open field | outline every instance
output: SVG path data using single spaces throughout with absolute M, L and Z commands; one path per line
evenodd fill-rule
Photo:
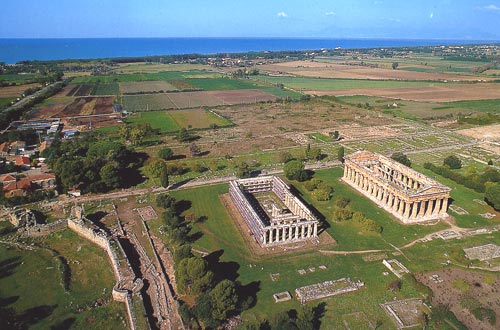
M 480 83 L 472 85 L 468 84 L 441 84 L 433 86 L 409 87 L 404 87 L 403 83 L 399 82 L 400 87 L 388 88 L 372 88 L 346 89 L 342 90 L 338 89 L 332 90 L 319 89 L 306 91 L 306 93 L 319 96 L 325 95 L 338 96 L 364 95 L 388 98 L 429 102 L 449 102 L 465 100 L 473 100 L 498 99 L 499 84 L 493 83 Z
M 32 119 L 59 118 L 78 116 L 104 114 L 113 114 L 113 97 L 88 97 L 70 98 L 62 97 L 64 98 L 56 98 L 48 99 L 48 101 L 38 109 L 36 109 L 30 113 L 29 118 Z
M 257 305 L 242 314 L 244 319 L 268 317 L 274 313 L 300 307 L 294 293 L 295 288 L 324 281 L 348 277 L 365 282 L 365 287 L 356 292 L 311 302 L 312 307 L 322 303 L 324 314 L 321 321 L 321 329 L 344 329 L 344 320 L 356 321 L 351 319 L 352 313 L 364 313 L 364 322 L 374 324 L 381 323 L 383 329 L 395 329 L 394 325 L 378 305 L 396 299 L 418 298 L 422 295 L 412 281 L 403 278 L 401 292 L 391 292 L 386 289 L 387 283 L 396 279 L 393 275 L 382 275 L 387 270 L 382 264 L 380 258 L 368 258 L 373 254 L 359 255 L 329 255 L 316 252 L 284 252 L 270 256 L 255 256 L 250 253 L 230 217 L 217 196 L 227 192 L 227 184 L 172 192 L 177 200 L 188 200 L 192 202 L 188 211 L 198 216 L 207 216 L 205 222 L 194 224 L 191 234 L 199 237 L 193 245 L 198 250 L 209 252 L 217 251 L 226 276 L 231 276 L 232 272 L 236 272 L 236 279 L 246 286 L 255 286 L 252 292 L 257 292 Z M 359 234 L 359 229 L 348 230 L 352 225 L 348 223 L 336 229 L 336 237 L 341 246 L 335 246 L 335 249 L 347 248 L 353 242 L 366 245 L 365 240 L 379 240 L 384 255 L 397 257 L 404 264 L 410 266 L 411 262 L 404 258 L 388 244 L 403 240 L 404 234 L 413 240 L 416 235 L 409 235 L 413 232 L 421 234 L 442 228 L 442 226 L 423 227 L 419 226 L 402 226 L 390 219 L 395 232 L 402 230 L 406 232 L 398 236 L 390 234 L 384 237 L 387 243 L 380 237 L 371 237 Z M 280 304 L 275 304 L 271 294 L 284 291 L 292 292 L 292 300 Z M 420 267 L 425 266 L 429 269 L 441 268 L 440 264 L 432 262 L 425 263 L 419 262 Z M 432 255 L 428 253 L 419 257 L 432 259 Z M 277 281 L 271 278 L 270 274 L 279 274 Z M 373 213 L 375 220 L 379 221 L 379 213 Z M 331 176 L 330 169 L 322 179 Z M 304 275 L 299 274 L 298 270 L 306 270 Z M 343 191 L 335 190 L 335 193 L 343 194 Z M 319 269 L 320 265 L 325 266 L 326 270 Z M 352 207 L 357 210 L 360 204 Z M 346 232 L 339 235 L 340 229 Z M 352 203 L 360 201 L 351 199 Z
M 500 141 L 500 124 L 495 124 L 497 125 L 493 125 L 483 126 L 474 128 L 459 130 L 458 129 L 457 133 L 471 137 L 478 140 L 487 141 Z
M 205 70 L 211 74 L 212 67 L 206 65 L 196 64 L 170 64 L 150 63 L 141 62 L 137 63 L 125 63 L 119 64 L 118 68 L 112 69 L 116 73 L 124 74 L 131 73 L 155 73 L 169 71 L 189 71 L 193 70 L 200 71 Z
M 122 94 L 130 94 L 139 93 L 167 91 L 176 91 L 177 89 L 176 87 L 165 81 L 144 81 L 140 82 L 122 82 L 119 84 L 120 90 Z
M 131 124 L 138 123 L 149 123 L 153 129 L 158 129 L 163 133 L 170 133 L 179 131 L 182 128 L 186 128 L 190 127 L 195 129 L 202 128 L 209 128 L 212 123 L 220 127 L 226 126 L 231 124 L 231 122 L 214 114 L 214 113 L 201 109 L 192 109 L 190 110 L 156 111 L 144 112 L 137 113 L 127 118 L 126 122 Z
M 5 98 L 0 98 L 0 109 L 2 109 L 6 108 L 12 104 L 16 99 L 16 98 L 11 97 L 7 97 Z
M 81 238 L 69 230 L 64 230 L 43 238 L 33 240 L 37 244 L 42 245 L 47 248 L 36 248 L 32 250 L 17 248 L 2 244 L 0 246 L 0 255 L 2 274 L 0 281 L 1 287 L 2 308 L 13 308 L 13 313 L 26 328 L 35 329 L 65 328 L 80 329 L 118 329 L 123 327 L 126 318 L 124 307 L 119 303 L 112 301 L 111 292 L 114 285 L 114 277 L 109 265 L 109 261 L 104 251 Z
M 33 84 L 20 85 L 12 86 L 0 87 L 0 98 L 15 97 L 20 97 L 24 92 L 26 90 L 30 88 L 36 88 L 41 86 L 41 85 L 37 83 L 33 83 Z
M 119 92 L 119 87 L 117 83 L 99 83 L 101 84 L 96 84 L 94 91 L 93 90 L 92 95 L 117 95 Z
M 272 72 L 283 72 L 298 76 L 324 78 L 357 79 L 390 80 L 402 80 L 449 81 L 467 81 L 490 80 L 491 78 L 468 76 L 462 76 L 454 74 L 448 74 L 427 72 L 411 71 L 398 69 L 394 70 L 386 68 L 376 68 L 358 65 L 348 65 L 331 62 L 296 61 L 294 62 L 286 62 L 277 64 L 260 66 L 259 69 Z
M 114 75 L 92 76 L 80 77 L 76 77 L 71 81 L 76 84 L 93 83 L 99 82 L 103 83 L 122 82 L 145 81 L 156 81 L 161 80 L 180 79 L 184 79 L 185 77 L 189 77 L 206 74 L 206 71 L 193 70 L 191 71 L 186 71 L 182 72 L 176 71 L 167 72 L 147 73 L 116 74 Z
M 446 83 L 423 81 L 400 81 L 390 80 L 346 79 L 311 78 L 309 77 L 283 77 L 265 76 L 261 75 L 255 78 L 272 84 L 282 84 L 293 89 L 303 91 L 339 91 L 355 89 L 369 90 L 372 89 L 380 89 L 384 88 L 391 89 L 425 87 L 432 87 L 444 85 Z
M 4 81 L 6 82 L 20 84 L 24 84 L 31 81 L 35 78 L 36 78 L 36 75 L 31 73 L 23 73 L 19 74 L 0 74 L 0 81 Z
M 241 104 L 275 100 L 274 96 L 258 90 L 236 90 L 232 91 L 211 91 L 167 93 L 159 94 L 137 95 L 126 95 L 122 97 L 125 110 L 135 112 L 139 111 L 156 110 L 174 109 L 193 108 L 207 106 L 215 106 L 227 104 Z

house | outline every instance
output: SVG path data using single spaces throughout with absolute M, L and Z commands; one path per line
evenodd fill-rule
M 0 157 L 7 157 L 9 153 L 10 149 L 10 143 L 8 142 L 2 142 L 4 143 L 0 144 Z
M 46 190 L 55 188 L 55 183 L 56 179 L 55 174 L 51 173 L 41 173 L 21 178 L 18 180 L 11 176 L 10 177 L 14 179 L 13 181 L 9 178 L 1 177 L 0 179 L 7 179 L 11 181 L 6 181 L 3 186 L 3 191 L 6 198 L 10 198 L 16 196 L 25 196 L 29 190 L 35 190 L 42 189 Z
M 8 184 L 16 181 L 16 177 L 12 175 L 8 174 L 7 174 L 0 177 L 0 181 L 2 184 L 4 186 Z
M 15 162 L 16 166 L 20 166 L 21 168 L 26 170 L 31 168 L 31 162 L 29 158 L 30 157 L 22 156 L 17 156 L 15 160 Z
M 15 141 L 10 144 L 10 153 L 16 155 L 18 155 L 24 152 L 26 147 L 26 142 L 24 141 Z

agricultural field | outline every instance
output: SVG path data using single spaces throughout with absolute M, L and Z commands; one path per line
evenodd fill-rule
M 37 76 L 35 74 L 27 73 L 23 73 L 19 74 L 0 74 L 0 81 L 2 81 L 7 82 L 12 84 L 13 83 L 18 85 L 22 85 L 27 83 L 31 83 Z
M 138 63 L 127 63 L 119 64 L 118 68 L 113 69 L 113 73 L 114 72 L 118 74 L 139 73 L 156 73 L 170 71 L 194 71 L 192 70 L 201 71 L 207 71 L 207 74 L 212 74 L 213 69 L 209 66 L 197 64 L 172 64 L 150 63 L 140 62 Z
M 125 110 L 133 112 L 159 110 L 191 108 L 202 107 L 206 106 L 210 107 L 228 104 L 236 104 L 251 103 L 276 100 L 274 96 L 258 90 L 235 90 L 233 91 L 214 91 L 186 92 L 140 95 L 124 95 L 122 99 Z
M 0 109 L 3 109 L 9 107 L 12 103 L 12 102 L 16 101 L 16 98 L 8 97 L 4 98 L 0 98 Z
M 99 329 L 122 328 L 126 322 L 125 308 L 119 303 L 112 300 L 111 292 L 115 282 L 113 273 L 110 267 L 104 267 L 110 263 L 104 251 L 81 238 L 69 230 L 65 230 L 40 239 L 34 239 L 35 247 L 28 248 L 21 243 L 21 247 L 0 244 L 0 262 L 2 266 L 2 275 L 0 279 L 2 306 L 3 311 L 12 310 L 11 316 L 17 318 L 24 328 L 37 329 L 63 328 L 82 329 Z
M 164 72 L 150 73 L 140 73 L 120 74 L 97 76 L 93 76 L 79 77 L 73 78 L 72 83 L 79 84 L 90 84 L 99 82 L 102 83 L 123 82 L 144 81 L 155 81 L 162 80 L 179 79 L 183 79 L 187 77 L 194 77 L 200 75 L 206 75 L 206 71 L 194 70 L 181 72 L 177 71 Z
M 37 108 L 33 109 L 28 116 L 31 119 L 61 118 L 79 116 L 98 115 L 113 114 L 113 97 L 93 97 L 89 96 L 87 97 L 80 97 L 76 98 L 68 97 L 53 97 L 48 99 Z
M 187 128 L 198 129 L 209 128 L 212 124 L 220 127 L 229 126 L 231 122 L 217 115 L 212 112 L 201 109 L 193 109 L 189 110 L 156 111 L 144 112 L 134 114 L 127 118 L 126 122 L 131 124 L 140 123 L 149 123 L 153 129 L 158 129 L 162 133 L 171 133 L 179 131 L 182 128 Z
M 100 84 L 96 84 L 94 89 L 92 93 L 92 95 L 103 96 L 111 95 L 115 95 L 119 94 L 119 87 L 117 83 L 98 83 Z
M 318 96 L 342 96 L 363 95 L 396 99 L 409 100 L 427 102 L 449 102 L 471 100 L 498 99 L 498 89 L 500 85 L 497 83 L 478 83 L 471 86 L 470 84 L 459 84 L 431 83 L 417 87 L 412 87 L 404 84 L 417 84 L 420 82 L 393 82 L 400 85 L 389 87 L 378 87 L 366 88 L 336 89 L 338 88 L 328 90 L 328 85 L 317 85 L 323 89 L 308 90 L 307 93 Z M 381 83 L 389 83 L 385 81 Z M 370 82 L 372 84 L 378 82 Z
M 403 80 L 414 81 L 418 80 L 431 81 L 467 81 L 488 80 L 492 78 L 468 76 L 462 76 L 455 74 L 448 74 L 438 73 L 419 68 L 418 70 L 409 70 L 405 67 L 394 71 L 390 66 L 387 68 L 376 68 L 358 64 L 351 63 L 345 64 L 340 64 L 333 62 L 296 61 L 294 62 L 286 62 L 277 64 L 260 66 L 259 68 L 264 71 L 291 74 L 296 76 L 320 78 L 354 79 L 389 80 Z M 463 72 L 471 72 L 469 68 Z
M 11 86 L 0 87 L 0 98 L 4 98 L 11 97 L 16 98 L 21 96 L 24 92 L 26 90 L 30 88 L 39 88 L 41 85 L 37 83 L 32 84 L 19 85 Z
M 175 91 L 178 89 L 171 84 L 165 81 L 144 81 L 140 82 L 122 82 L 118 85 L 122 94 L 135 94 L 151 92 L 160 92 Z

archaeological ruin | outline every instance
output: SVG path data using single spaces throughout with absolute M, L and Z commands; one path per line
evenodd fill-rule
M 303 241 L 317 239 L 319 222 L 309 209 L 290 191 L 290 187 L 283 182 L 279 177 L 272 176 L 236 180 L 229 182 L 229 193 L 232 201 L 245 221 L 250 233 L 259 245 L 263 247 Z
M 378 205 L 406 224 L 416 223 L 443 218 L 447 216 L 448 201 L 451 189 L 428 177 L 382 155 L 367 151 L 359 151 L 345 157 L 345 163 L 343 181 L 369 198 Z

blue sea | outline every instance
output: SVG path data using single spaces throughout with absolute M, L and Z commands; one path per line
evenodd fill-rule
M 156 55 L 191 54 L 206 54 L 229 53 L 256 51 L 301 50 L 317 50 L 323 48 L 331 49 L 341 47 L 346 49 L 359 48 L 446 45 L 488 43 L 484 41 L 462 40 L 407 40 L 385 39 L 337 39 L 295 38 L 120 38 L 104 39 L 96 38 L 92 39 L 0 39 L 0 62 L 11 64 L 25 60 L 52 60 L 106 58 L 151 56 Z

